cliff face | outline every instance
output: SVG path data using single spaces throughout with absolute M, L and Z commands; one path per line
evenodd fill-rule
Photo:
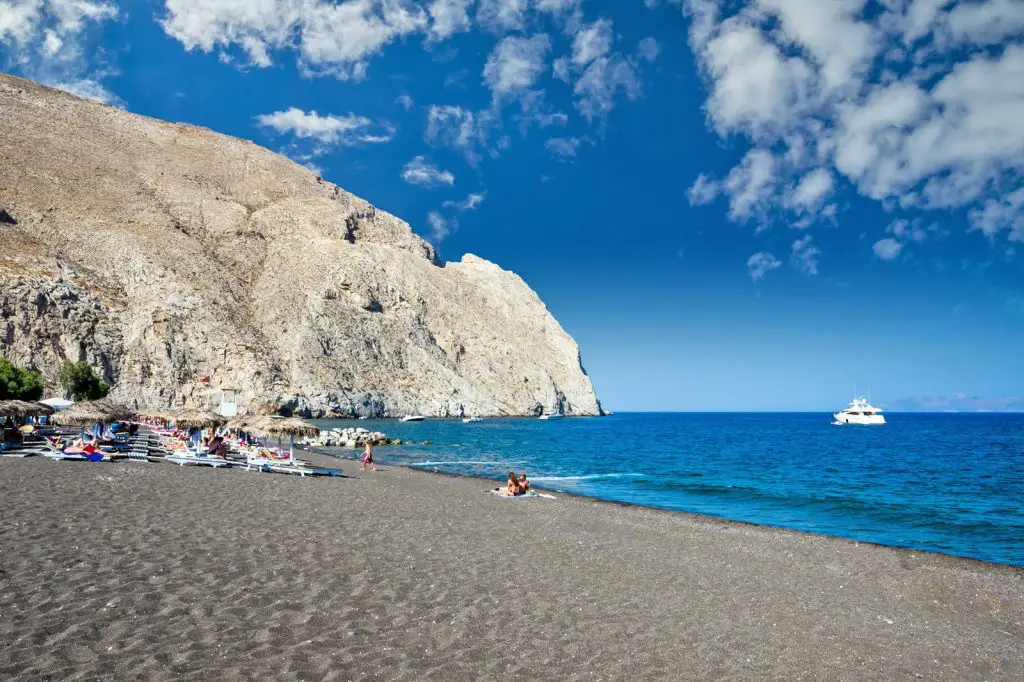
M 281 404 L 310 415 L 398 415 L 412 411 L 432 415 L 520 415 L 561 408 L 567 414 L 600 414 L 600 405 L 581 365 L 578 347 L 519 276 L 469 254 L 459 263 L 438 264 L 432 247 L 412 233 L 407 224 L 316 176 L 313 172 L 254 144 L 190 126 L 152 120 L 0 74 L 0 355 L 18 364 L 38 368 L 51 383 L 64 359 L 87 359 L 115 386 L 113 397 L 145 407 L 212 403 L 222 387 L 238 389 L 242 405 Z M 198 380 L 207 373 L 213 377 L 209 389 Z

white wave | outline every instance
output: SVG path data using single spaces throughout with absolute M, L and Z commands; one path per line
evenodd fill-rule
M 427 461 L 423 462 L 412 463 L 408 466 L 429 466 L 452 465 L 497 465 L 508 464 L 507 462 L 483 461 Z
M 643 474 L 627 472 L 621 473 L 589 474 L 588 475 L 568 476 L 534 476 L 529 480 L 536 481 L 545 481 L 549 482 L 556 481 L 579 481 L 608 478 L 642 477 Z

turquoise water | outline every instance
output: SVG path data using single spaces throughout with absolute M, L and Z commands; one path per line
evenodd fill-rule
M 603 499 L 802 530 L 900 547 L 928 550 L 1024 567 L 1024 415 L 889 414 L 889 424 L 878 427 L 831 426 L 828 414 L 620 414 L 598 419 L 499 419 L 470 424 L 448 419 L 406 424 L 395 420 L 320 421 L 321 428 L 361 426 L 407 440 L 432 444 L 375 449 L 377 462 L 503 480 L 509 470 L 526 473 L 539 486 Z

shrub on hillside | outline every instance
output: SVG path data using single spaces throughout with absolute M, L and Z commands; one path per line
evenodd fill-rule
M 102 381 L 88 362 L 81 361 L 79 362 L 65 362 L 60 371 L 58 378 L 61 385 L 72 400 L 94 400 L 105 397 L 109 393 L 110 387 L 106 382 Z
M 38 400 L 43 396 L 44 386 L 40 373 L 17 367 L 5 359 L 0 359 L 0 400 Z

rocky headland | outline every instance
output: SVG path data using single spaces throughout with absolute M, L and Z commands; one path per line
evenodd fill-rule
M 454 263 L 439 263 L 433 247 L 415 235 L 408 224 L 317 176 L 314 172 L 255 144 L 192 126 L 157 121 L 0 73 L 0 356 L 40 371 L 52 388 L 63 360 L 88 360 L 114 388 L 111 396 L 138 408 L 216 404 L 223 389 L 235 389 L 242 409 L 281 409 L 309 416 L 394 416 L 417 411 L 429 416 L 529 415 L 551 410 L 571 415 L 598 415 L 602 411 L 575 343 L 521 278 L 471 254 Z

